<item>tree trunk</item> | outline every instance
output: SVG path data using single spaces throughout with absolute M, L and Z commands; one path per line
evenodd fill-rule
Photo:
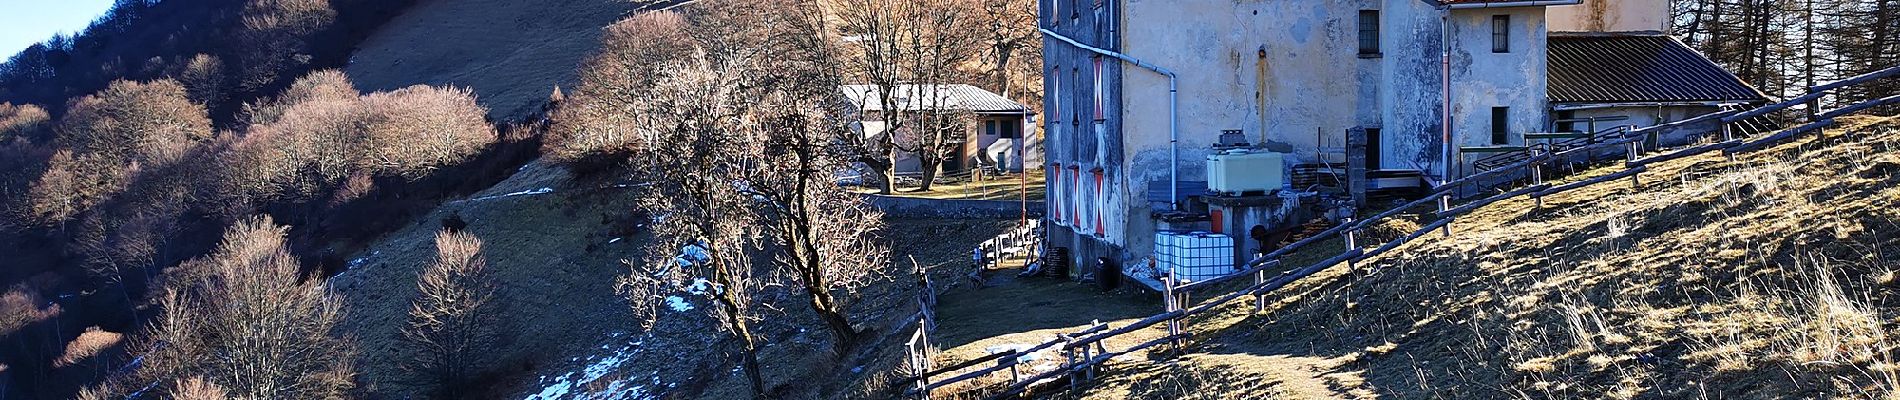
M 888 153 L 883 155 L 875 162 L 862 162 L 877 175 L 876 180 L 877 189 L 880 194 L 893 194 L 895 181 L 893 155 Z
M 939 169 L 943 163 L 941 159 L 936 157 L 924 156 L 920 154 L 919 160 L 921 169 L 921 173 L 920 192 L 927 192 L 932 190 L 935 178 L 939 175 Z
M 828 289 L 820 285 L 807 284 L 812 296 L 811 306 L 825 324 L 831 333 L 835 343 L 836 355 L 841 357 L 847 354 L 856 346 L 859 333 L 843 313 L 835 298 Z
M 1006 98 L 1012 98 L 1012 85 L 1009 67 L 1009 63 L 1012 57 L 1015 45 L 1010 44 L 998 44 L 995 48 L 997 56 L 996 74 L 999 80 L 998 87 L 1002 96 Z
M 752 389 L 754 399 L 767 399 L 771 397 L 766 390 L 762 375 L 760 363 L 758 359 L 758 350 L 755 342 L 748 338 L 745 342 L 743 350 L 743 366 Z

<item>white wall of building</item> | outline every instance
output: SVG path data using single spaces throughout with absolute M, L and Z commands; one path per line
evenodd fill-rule
M 1568 6 L 1554 6 L 1549 8 L 1549 20 L 1550 30 L 1554 32 L 1622 32 L 1645 31 L 1669 32 L 1670 0 L 1584 0 L 1583 4 Z

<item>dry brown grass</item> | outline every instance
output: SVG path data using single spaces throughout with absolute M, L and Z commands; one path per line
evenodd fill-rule
M 1046 194 L 1046 172 L 1041 169 L 1033 169 L 1027 172 L 1027 176 L 1013 174 L 1005 176 L 988 176 L 982 180 L 968 180 L 936 183 L 927 191 L 899 184 L 896 192 L 890 196 L 935 199 L 979 200 L 1017 200 L 1025 197 L 1032 202 L 1041 202 Z M 866 194 L 878 193 L 876 187 L 854 187 L 855 192 Z
M 1236 305 L 1189 325 L 1200 343 L 1182 362 L 1197 366 L 1236 365 L 1241 372 L 1269 373 L 1283 381 L 1320 383 L 1317 390 L 1295 390 L 1295 397 L 1506 398 L 1894 398 L 1896 391 L 1894 284 L 1900 192 L 1899 128 L 1886 118 L 1862 118 L 1830 131 L 1823 145 L 1805 139 L 1728 161 L 1718 154 L 1659 164 L 1643 176 L 1640 190 L 1626 182 L 1602 184 L 1545 199 L 1547 207 L 1535 211 L 1529 199 L 1514 199 L 1478 211 L 1454 224 L 1455 237 L 1429 236 L 1381 259 L 1359 265 L 1363 278 L 1348 285 L 1343 267 L 1280 291 L 1264 315 Z M 1134 375 L 1112 377 L 1089 394 L 1137 397 L 1169 392 L 1150 383 L 1177 372 L 1137 361 L 1125 365 Z M 1601 168 L 1568 179 L 1579 179 L 1615 171 Z

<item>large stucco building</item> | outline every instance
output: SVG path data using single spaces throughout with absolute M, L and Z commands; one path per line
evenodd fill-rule
M 1672 52 L 1682 44 L 1666 37 L 1668 0 L 1040 0 L 1045 62 L 1045 149 L 1049 174 L 1049 247 L 1062 249 L 1084 274 L 1099 260 L 1133 266 L 1155 253 L 1155 231 L 1197 229 L 1226 233 L 1238 239 L 1237 260 L 1270 245 L 1260 227 L 1280 231 L 1315 214 L 1296 210 L 1330 210 L 1322 196 L 1307 196 L 1296 187 L 1254 199 L 1205 198 L 1204 161 L 1218 143 L 1244 138 L 1250 147 L 1284 154 L 1288 166 L 1352 164 L 1373 174 L 1407 172 L 1425 184 L 1455 177 L 1464 167 L 1459 148 L 1524 145 L 1524 133 L 1571 129 L 1556 122 L 1561 118 L 1599 116 L 1636 110 L 1651 116 L 1641 124 L 1680 119 L 1721 105 L 1762 100 L 1751 88 L 1700 99 L 1598 93 L 1593 82 L 1551 82 L 1571 75 L 1553 73 L 1552 42 L 1572 43 L 1571 37 L 1661 37 Z M 1585 79 L 1638 80 L 1662 67 L 1653 65 L 1585 74 Z M 1590 64 L 1590 57 L 1625 57 L 1620 47 L 1584 46 L 1610 53 L 1558 59 Z M 1726 86 L 1746 87 L 1692 51 L 1688 52 L 1727 79 Z M 1697 84 L 1665 75 L 1660 82 L 1691 86 Z M 1552 85 L 1577 96 L 1553 98 Z M 1622 82 L 1641 93 L 1650 83 Z

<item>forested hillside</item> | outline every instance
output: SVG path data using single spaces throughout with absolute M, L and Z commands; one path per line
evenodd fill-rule
M 1893 66 L 1900 61 L 1900 1 L 1890 0 L 1674 0 L 1674 33 L 1691 46 L 1727 67 L 1745 81 L 1770 95 L 1779 97 L 1798 96 L 1812 86 Z M 1826 99 L 1827 105 L 1852 104 L 1862 99 L 1887 97 L 1900 91 L 1900 84 L 1885 83 L 1865 87 L 1847 95 Z

